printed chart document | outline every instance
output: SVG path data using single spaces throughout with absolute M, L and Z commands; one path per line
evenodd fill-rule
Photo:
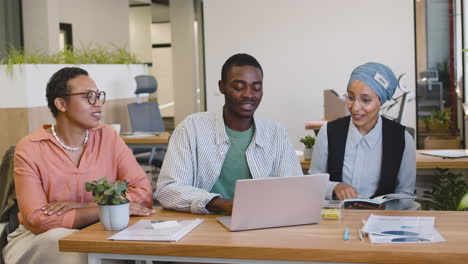
M 464 150 L 432 150 L 428 151 L 423 151 L 420 153 L 427 155 L 435 156 L 445 158 L 459 158 L 468 157 L 468 152 Z
M 368 233 L 371 243 L 417 243 L 440 242 L 446 241 L 434 227 L 435 217 L 413 217 L 391 216 L 380 216 L 371 214 L 362 229 L 362 231 Z
M 375 197 L 371 199 L 369 198 L 361 198 L 345 199 L 344 201 L 344 205 L 346 208 L 353 205 L 355 203 L 362 203 L 368 205 L 374 206 L 378 206 L 385 203 L 393 200 L 404 199 L 415 199 L 416 197 L 405 194 L 398 194 L 392 193 L 394 194 L 388 194 L 381 196 Z
M 147 241 L 178 241 L 204 221 L 201 219 L 195 219 L 193 220 L 141 220 L 131 226 L 108 238 L 110 240 L 124 240 Z

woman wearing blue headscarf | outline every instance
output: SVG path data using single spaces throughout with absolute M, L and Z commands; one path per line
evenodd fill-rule
M 330 173 L 330 181 L 327 188 L 326 199 L 344 199 L 362 197 L 374 197 L 392 193 L 404 194 L 408 196 L 414 196 L 416 169 L 416 162 L 415 145 L 413 139 L 403 126 L 379 115 L 380 107 L 392 97 L 398 84 L 397 79 L 391 69 L 382 64 L 370 62 L 362 65 L 353 70 L 347 86 L 347 92 L 344 96 L 350 115 L 328 123 L 323 126 L 319 132 L 313 154 L 312 164 L 309 173 Z M 412 203 L 412 199 L 393 200 L 386 204 L 386 209 L 407 209 Z

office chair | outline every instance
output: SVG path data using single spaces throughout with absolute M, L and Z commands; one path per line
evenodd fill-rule
M 401 74 L 398 78 L 398 89 L 400 89 L 402 93 L 400 95 L 392 97 L 385 105 L 381 107 L 380 111 L 382 115 L 398 123 L 402 122 L 405 112 L 407 103 L 413 99 L 409 96 L 413 93 L 409 89 L 401 85 L 401 80 L 405 74 Z M 396 116 L 392 116 L 391 113 L 397 110 Z
M 15 146 L 11 146 L 5 153 L 3 157 L 2 161 L 0 165 L 0 254 L 7 243 L 7 236 L 18 228 L 19 224 L 18 215 L 19 210 L 18 207 L 15 190 L 13 173 L 14 165 L 14 156 Z M 3 262 L 3 255 L 0 255 L 0 264 L 4 263 Z
M 137 85 L 136 91 L 135 92 L 137 99 L 136 103 L 128 104 L 128 110 L 130 117 L 131 124 L 133 132 L 161 132 L 165 131 L 164 123 L 160 112 L 158 102 L 142 102 L 139 94 L 156 92 L 157 88 L 157 81 L 152 75 L 139 75 L 135 77 Z M 156 152 L 156 148 L 147 149 L 137 148 L 133 148 L 134 155 L 135 154 L 146 152 L 150 152 L 149 155 L 142 156 L 138 155 L 137 159 L 139 162 L 143 162 L 147 161 L 149 165 L 154 165 L 157 167 L 161 167 L 163 161 L 154 159 Z

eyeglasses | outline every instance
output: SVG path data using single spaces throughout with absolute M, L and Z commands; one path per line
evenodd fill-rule
M 106 97 L 106 93 L 103 91 L 99 92 L 93 91 L 87 91 L 89 92 L 76 93 L 68 94 L 63 95 L 65 96 L 82 95 L 86 95 L 87 101 L 88 99 L 89 104 L 93 105 L 97 104 L 96 103 L 98 99 L 103 105 L 105 103 Z
M 355 97 L 351 95 L 348 94 L 344 94 L 343 96 L 346 103 L 347 103 L 348 107 L 350 107 L 357 101 L 358 101 L 361 107 L 367 107 L 371 105 L 374 100 L 372 98 L 364 97 Z

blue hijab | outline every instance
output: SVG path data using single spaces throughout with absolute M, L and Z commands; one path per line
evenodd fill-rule
M 373 90 L 378 96 L 380 100 L 382 105 L 393 96 L 394 93 L 398 84 L 398 80 L 390 68 L 382 64 L 373 62 L 368 62 L 368 63 L 361 65 L 354 69 L 351 75 L 348 83 L 348 87 L 355 80 L 359 80 L 363 82 Z

